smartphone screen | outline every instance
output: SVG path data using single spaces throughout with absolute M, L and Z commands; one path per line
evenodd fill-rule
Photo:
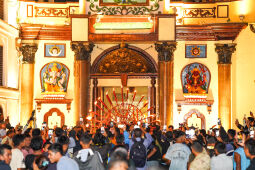
M 120 129 L 124 128 L 124 125 L 123 124 L 119 124 L 118 127 L 118 128 L 122 128 Z
M 220 136 L 219 135 L 219 130 L 217 130 L 216 133 L 216 137 Z
M 140 128 L 140 126 L 136 125 L 135 124 L 134 129 Z
M 195 130 L 193 129 L 191 129 L 189 133 L 190 137 L 190 138 L 194 138 L 195 134 Z
M 104 134 L 105 132 L 105 128 L 103 127 L 101 127 L 101 133 Z
M 250 137 L 253 138 L 254 136 L 254 131 L 250 131 Z
M 114 126 L 113 122 L 110 122 L 110 127 L 113 127 Z
M 166 132 L 167 126 L 165 124 L 163 127 L 163 132 Z
M 48 134 L 49 137 L 51 138 L 53 134 L 53 129 L 49 129 Z
M 189 138 L 190 138 L 190 130 L 186 130 L 185 133 L 186 133 L 186 137 Z
M 221 125 L 221 120 L 222 119 L 218 118 L 218 125 Z

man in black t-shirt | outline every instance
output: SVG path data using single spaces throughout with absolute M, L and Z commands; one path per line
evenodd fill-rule
M 153 141 L 149 147 L 146 149 L 148 150 L 147 153 L 147 163 L 146 163 L 148 168 L 151 167 L 159 167 L 159 162 L 161 159 L 161 155 L 159 147 L 155 144 L 155 141 Z

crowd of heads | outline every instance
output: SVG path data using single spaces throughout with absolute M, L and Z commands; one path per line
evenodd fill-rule
M 186 123 L 180 124 L 177 130 L 171 124 L 167 128 L 154 124 L 142 125 L 138 126 L 132 123 L 119 126 L 118 123 L 112 123 L 96 129 L 87 128 L 83 123 L 72 128 L 67 128 L 67 126 L 57 127 L 50 129 L 47 126 L 42 129 L 17 126 L 13 127 L 7 122 L 0 122 L 0 137 L 1 142 L 0 149 L 0 160 L 4 166 L 9 166 L 13 169 L 17 168 L 34 169 L 64 169 L 71 168 L 86 169 L 86 166 L 96 166 L 96 169 L 122 170 L 133 169 L 174 169 L 175 165 L 183 166 L 183 169 L 198 169 L 197 164 L 201 161 L 200 169 L 216 169 L 221 166 L 225 169 L 231 169 L 246 166 L 245 168 L 254 167 L 252 160 L 255 158 L 254 119 L 252 114 L 250 118 L 244 118 L 244 123 L 242 126 L 237 119 L 235 123 L 237 130 L 231 129 L 225 129 L 220 124 L 208 130 L 188 127 Z M 246 165 L 240 162 L 246 160 Z M 223 164 L 219 161 L 225 159 Z M 240 156 L 241 159 L 235 159 Z M 178 153 L 181 149 L 183 152 Z M 179 157 L 182 161 L 179 162 Z M 0 163 L 0 170 L 2 165 Z

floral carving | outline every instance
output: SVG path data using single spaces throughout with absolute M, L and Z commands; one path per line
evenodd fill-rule
M 97 73 L 115 73 L 117 74 L 120 73 L 150 73 L 155 72 L 155 71 L 151 65 L 149 65 L 145 58 L 137 52 L 133 50 L 126 48 L 122 48 L 115 50 L 110 53 L 103 59 L 98 67 Z
M 183 17 L 186 18 L 214 18 L 216 17 L 215 10 L 216 12 L 216 7 L 212 8 L 185 8 L 183 11 Z
M 101 6 L 96 4 L 97 1 L 95 1 L 91 0 L 90 2 L 89 9 L 92 11 L 88 13 L 90 14 L 91 12 L 98 13 L 99 13 L 103 15 L 129 15 L 127 14 L 136 15 L 141 15 L 148 14 L 152 12 L 158 11 L 158 10 L 160 6 L 158 2 L 162 0 L 154 0 L 152 5 L 148 6 L 121 6 L 123 5 L 115 6 Z
M 35 7 L 35 17 L 68 17 L 69 15 L 69 8 L 56 8 L 40 7 Z

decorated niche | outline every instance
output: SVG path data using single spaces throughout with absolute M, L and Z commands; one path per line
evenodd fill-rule
M 65 96 L 67 91 L 69 78 L 70 74 L 70 71 L 67 66 L 61 63 L 57 62 L 50 62 L 43 66 L 40 72 L 41 88 L 41 92 L 44 97 L 59 97 L 61 98 Z
M 211 77 L 211 75 L 209 69 L 204 65 L 200 63 L 192 63 L 185 66 L 182 71 L 181 74 L 182 87 L 184 96 L 193 96 L 191 95 L 200 96 L 207 96 L 209 88 Z
M 196 109 L 194 109 L 190 110 L 187 114 L 184 115 L 184 122 L 187 123 L 188 123 L 188 120 L 193 118 L 191 117 L 194 115 L 197 115 L 195 116 L 199 119 L 201 119 L 201 127 L 199 128 L 206 129 L 206 125 L 205 116 L 200 112 Z
M 208 95 L 209 91 L 209 87 L 211 78 L 211 75 L 209 69 L 204 65 L 200 63 L 192 63 L 187 65 L 182 69 L 181 73 L 182 91 L 183 97 L 179 98 L 176 98 L 177 108 L 177 109 L 180 113 L 182 109 L 182 105 L 207 105 L 208 114 L 209 112 L 210 114 L 212 108 L 210 107 L 213 105 L 214 101 L 212 97 L 212 95 Z

